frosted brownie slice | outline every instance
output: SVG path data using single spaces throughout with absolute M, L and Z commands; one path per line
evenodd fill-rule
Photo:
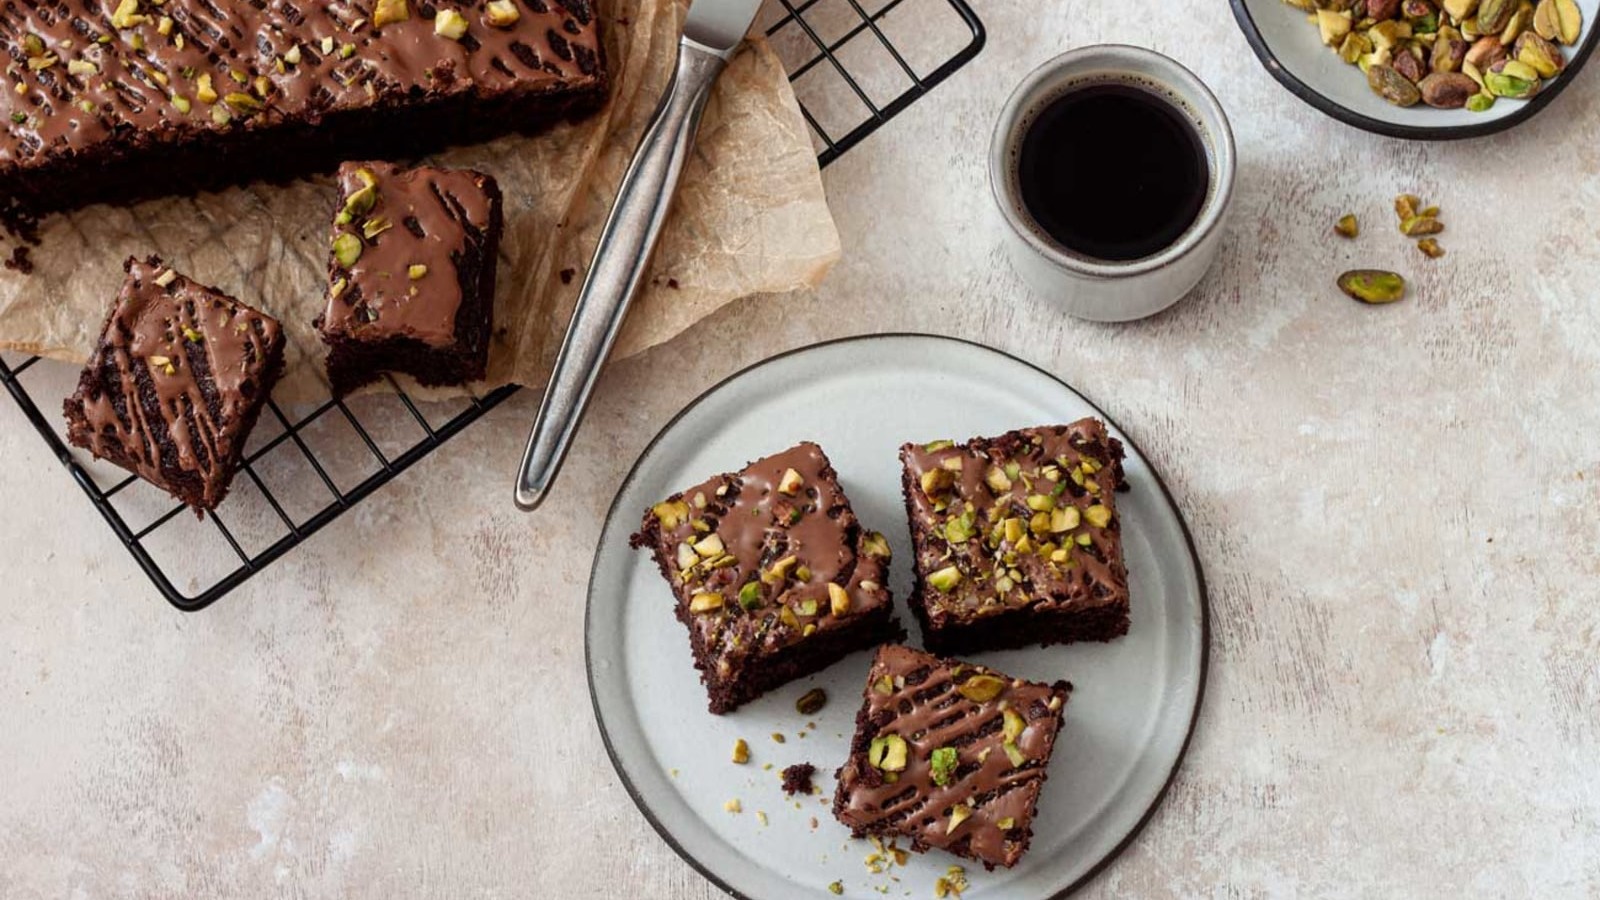
M 937 848 L 994 868 L 1014 866 L 1028 849 L 1035 812 L 1071 688 L 1065 681 L 1049 685 L 1014 679 L 983 667 L 945 659 L 902 646 L 881 647 L 869 672 L 848 760 L 838 771 L 833 814 L 857 836 L 908 837 L 917 852 Z
M 710 711 L 721 715 L 778 686 L 820 670 L 855 651 L 903 638 L 887 585 L 888 544 L 882 535 L 862 529 L 829 461 L 818 445 L 807 442 L 668 497 L 647 512 L 632 545 L 651 550 L 676 599 L 676 616 L 688 629 L 695 665 L 708 692 Z
M 184 277 L 153 256 L 143 261 L 129 258 L 125 263 L 126 277 L 74 395 L 64 403 L 69 442 L 144 478 L 198 511 L 215 509 L 227 493 L 248 437 L 282 369 L 284 338 L 278 321 L 226 295 Z
M 332 219 L 327 305 L 315 324 L 328 347 L 327 372 L 334 394 L 339 397 L 387 372 L 407 373 L 423 385 L 457 385 L 485 377 L 491 333 L 497 254 L 502 228 L 501 194 L 494 178 L 475 171 L 422 167 L 406 169 L 384 162 L 350 162 L 340 168 L 341 199 Z
M 910 604 L 922 627 L 924 644 L 933 652 L 952 653 L 1087 640 L 1105 641 L 1125 634 L 1129 626 L 1129 595 L 1115 495 L 1122 483 L 1122 447 L 1097 419 L 1085 419 L 1066 425 L 1029 428 L 958 444 L 948 440 L 902 447 L 903 493 L 913 539 L 916 581 Z

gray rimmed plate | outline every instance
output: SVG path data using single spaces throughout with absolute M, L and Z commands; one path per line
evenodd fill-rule
M 922 897 L 956 859 L 937 853 L 912 855 L 907 865 L 873 875 L 862 862 L 872 849 L 831 817 L 832 774 L 845 757 L 870 658 L 863 652 L 723 717 L 711 716 L 667 587 L 647 554 L 629 549 L 628 539 L 647 507 L 674 491 L 805 439 L 818 441 L 832 459 L 860 520 L 889 536 L 895 556 L 891 582 L 904 621 L 911 553 L 900 493 L 898 446 L 903 442 L 968 437 L 1104 414 L 1055 376 L 1008 355 L 966 341 L 926 335 L 882 335 L 840 340 L 782 354 L 736 374 L 691 403 L 649 445 L 623 484 L 605 523 L 590 579 L 585 648 L 593 703 L 607 750 L 629 793 L 656 830 L 691 865 L 730 894 L 764 900 L 832 897 L 826 886 L 840 880 L 845 896 L 879 896 L 875 888 Z M 1091 877 L 1130 841 L 1157 806 L 1187 746 L 1202 695 L 1209 639 L 1203 577 L 1182 516 L 1147 458 L 1113 422 L 1106 422 L 1127 447 L 1126 473 L 1133 490 L 1118 497 L 1133 599 L 1131 633 L 1119 642 L 987 653 L 973 658 L 1007 673 L 1036 680 L 1069 679 L 1076 685 L 1039 808 L 1031 850 L 1017 868 L 990 873 L 970 864 L 967 899 L 1059 897 Z M 779 771 L 802 760 L 816 764 L 821 795 L 795 800 L 781 794 Z M 818 715 L 803 718 L 793 708 L 797 696 L 821 686 L 831 699 Z M 742 737 L 753 749 L 749 765 L 731 763 L 731 747 Z
M 1555 99 L 1577 74 L 1593 51 L 1597 38 L 1594 23 L 1600 12 L 1600 0 L 1576 0 L 1583 14 L 1583 27 L 1577 43 L 1562 48 L 1568 61 L 1563 72 L 1546 82 L 1539 93 L 1527 101 L 1502 99 L 1486 112 L 1435 109 L 1421 105 L 1408 108 L 1395 107 L 1371 91 L 1361 70 L 1344 62 L 1321 42 L 1317 28 L 1308 22 L 1306 14 L 1278 0 L 1230 0 L 1235 17 L 1251 47 L 1271 75 L 1296 96 L 1334 118 L 1364 130 L 1388 136 L 1420 140 L 1455 140 L 1500 132 L 1530 118 Z

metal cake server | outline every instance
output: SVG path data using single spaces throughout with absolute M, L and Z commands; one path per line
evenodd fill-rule
M 694 0 L 686 19 L 674 73 L 656 109 L 620 187 L 619 194 L 602 233 L 533 426 L 517 480 L 514 502 L 523 510 L 533 510 L 543 502 L 560 469 L 598 377 L 646 271 L 662 225 L 671 206 L 684 162 L 692 147 L 711 86 L 748 31 L 762 0 Z

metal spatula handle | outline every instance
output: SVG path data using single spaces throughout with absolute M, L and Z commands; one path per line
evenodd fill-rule
M 711 85 L 727 61 L 724 55 L 686 38 L 680 44 L 676 70 L 656 110 L 620 188 L 620 192 L 603 231 L 536 417 L 518 476 L 514 499 L 519 508 L 532 511 L 542 503 L 559 471 L 599 375 L 645 273 L 696 134 Z

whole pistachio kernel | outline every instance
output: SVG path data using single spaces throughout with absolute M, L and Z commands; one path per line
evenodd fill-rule
M 363 247 L 359 238 L 352 234 L 342 231 L 338 236 L 334 238 L 332 247 L 336 261 L 343 267 L 348 268 L 354 265 L 362 255 Z
M 992 700 L 1005 688 L 1006 683 L 1003 679 L 993 675 L 985 674 L 978 674 L 969 678 L 956 688 L 959 694 L 969 700 L 980 703 Z
M 831 612 L 836 616 L 843 616 L 849 613 L 852 605 L 850 596 L 845 587 L 829 581 L 827 589 L 829 596 Z
M 494 28 L 510 28 L 521 16 L 513 0 L 492 0 L 485 6 L 484 22 Z
M 1340 275 L 1337 281 L 1340 290 L 1353 299 L 1368 304 L 1385 304 L 1399 301 L 1405 296 L 1406 286 L 1404 278 L 1396 273 L 1379 270 L 1351 270 Z
M 413 264 L 408 266 L 407 272 L 409 280 L 418 280 L 426 276 L 428 272 L 428 266 L 424 264 Z
M 468 20 L 455 9 L 439 9 L 434 20 L 434 28 L 435 34 L 450 40 L 460 40 L 467 32 L 469 25 Z
M 825 691 L 820 688 L 813 688 L 802 695 L 795 701 L 795 709 L 800 715 L 811 716 L 817 713 L 825 706 L 827 699 Z

